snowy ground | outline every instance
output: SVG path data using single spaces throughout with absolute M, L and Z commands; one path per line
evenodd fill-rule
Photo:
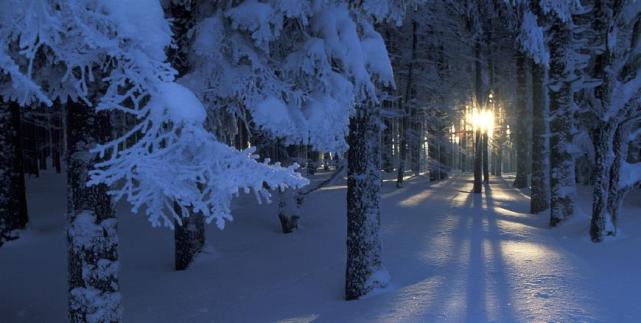
M 130 215 L 121 208 L 121 280 L 126 322 L 223 322 L 320 321 L 324 322 L 363 321 L 468 321 L 472 322 L 495 321 L 588 321 L 631 322 L 641 320 L 641 256 L 641 205 L 638 194 L 629 200 L 621 225 L 623 232 L 621 237 L 596 246 L 587 239 L 589 200 L 587 188 L 582 189 L 582 209 L 574 219 L 559 229 L 548 230 L 546 215 L 528 215 L 528 198 L 501 179 L 493 180 L 487 195 L 468 194 L 473 184 L 469 175 L 458 175 L 454 179 L 429 186 L 423 178 L 409 180 L 404 189 L 395 189 L 392 181 L 385 182 L 383 198 L 383 234 L 384 258 L 394 284 L 386 290 L 362 300 L 349 302 L 342 301 L 345 245 L 345 187 L 337 184 L 309 197 L 303 211 L 303 229 L 291 235 L 281 235 L 273 206 L 259 207 L 249 198 L 243 197 L 236 203 L 235 220 L 222 233 L 212 225 L 208 227 L 208 249 L 188 271 L 173 272 L 173 233 L 164 229 L 152 229 L 143 217 Z M 45 173 L 43 178 L 29 182 L 29 199 L 32 223 L 23 238 L 0 248 L 0 322 L 65 322 L 66 258 L 64 230 L 64 185 L 58 175 Z

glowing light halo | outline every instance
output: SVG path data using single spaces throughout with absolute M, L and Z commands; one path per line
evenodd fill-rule
M 490 135 L 492 135 L 494 127 L 494 114 L 489 110 L 484 110 L 480 111 L 478 108 L 473 108 L 471 113 L 468 113 L 467 119 L 469 120 L 475 130 L 481 130 L 482 132 L 486 132 Z

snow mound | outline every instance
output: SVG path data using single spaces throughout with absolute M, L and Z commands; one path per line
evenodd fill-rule
M 166 83 L 161 83 L 158 87 L 158 94 L 154 99 L 152 112 L 162 113 L 162 116 L 176 123 L 195 124 L 202 124 L 205 120 L 206 116 L 206 112 L 204 107 L 195 94 L 185 87 L 175 82 L 170 82 Z

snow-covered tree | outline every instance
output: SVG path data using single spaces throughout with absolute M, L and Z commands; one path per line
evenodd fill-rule
M 341 59 L 334 65 L 348 75 L 355 91 L 355 112 L 350 120 L 348 142 L 347 215 L 347 244 L 346 299 L 357 299 L 380 287 L 385 287 L 389 280 L 389 275 L 382 263 L 380 232 L 380 192 L 381 188 L 380 167 L 380 100 L 375 83 L 392 85 L 393 80 L 392 69 L 382 38 L 373 28 L 373 22 L 385 20 L 399 22 L 404 10 L 405 1 L 366 1 L 359 7 L 352 7 L 350 11 L 346 6 L 340 5 L 328 10 L 319 23 L 325 26 L 323 33 L 332 49 L 333 56 Z M 341 55 L 336 49 L 348 45 L 350 56 Z
M 516 188 L 525 188 L 529 187 L 529 151 L 531 139 L 529 130 L 531 122 L 529 104 L 529 92 L 527 86 L 527 79 L 530 77 L 529 60 L 522 52 L 517 53 L 516 62 L 517 66 L 516 71 L 517 84 L 516 105 L 517 120 L 515 129 L 516 159 L 516 177 L 513 186 Z
M 599 45 L 595 52 L 591 70 L 589 74 L 591 78 L 598 80 L 598 84 L 588 96 L 590 101 L 583 107 L 589 115 L 588 120 L 592 123 L 591 131 L 595 157 L 594 186 L 592 216 L 590 233 L 593 241 L 600 242 L 607 235 L 616 235 L 618 212 L 623 195 L 639 178 L 626 165 L 629 132 L 641 117 L 638 98 L 641 94 L 641 75 L 638 71 L 640 66 L 638 62 L 641 53 L 638 42 L 640 5 L 635 1 L 604 1 L 596 0 L 592 2 L 591 23 L 594 42 Z
M 177 72 L 176 78 L 182 77 L 191 70 L 188 57 L 190 46 L 190 39 L 189 34 L 196 22 L 196 15 L 192 1 L 171 1 L 165 5 L 165 9 L 166 15 L 170 16 L 172 20 L 173 41 L 174 45 L 168 49 L 168 58 L 172 66 Z M 205 240 L 205 223 L 204 218 L 201 214 L 188 210 L 189 214 L 181 218 L 182 224 L 175 225 L 174 232 L 174 261 L 176 270 L 185 270 L 193 260 L 197 253 L 201 251 L 204 246 Z
M 574 111 L 572 81 L 574 77 L 575 67 L 575 61 L 573 47 L 573 25 L 572 14 L 577 4 L 574 0 L 561 1 L 541 0 L 540 5 L 543 12 L 546 16 L 547 44 L 549 51 L 550 61 L 548 86 L 550 101 L 550 174 L 551 196 L 550 211 L 550 225 L 554 226 L 574 214 L 576 195 L 574 160 L 572 147 L 574 132 Z
M 269 193 L 264 186 L 298 186 L 306 183 L 294 170 L 294 166 L 287 168 L 256 162 L 251 150 L 238 151 L 219 142 L 214 135 L 204 128 L 205 110 L 191 91 L 173 81 L 175 72 L 166 61 L 165 48 L 170 45 L 171 31 L 158 1 L 139 1 L 134 4 L 121 1 L 68 1 L 40 0 L 27 2 L 9 1 L 2 2 L 0 68 L 9 78 L 9 84 L 2 87 L 2 98 L 26 105 L 36 100 L 49 104 L 56 100 L 67 103 L 68 125 L 69 228 L 69 317 L 71 321 L 118 321 L 120 317 L 116 222 L 107 193 L 130 202 L 134 211 L 143 209 L 153 225 L 173 226 L 173 222 L 188 214 L 187 209 L 202 213 L 207 221 L 215 221 L 221 229 L 230 218 L 230 199 L 241 190 L 254 191 L 258 197 L 269 198 Z M 105 142 L 107 111 L 130 114 L 138 119 L 137 124 L 118 138 Z M 124 145 L 135 136 L 134 145 Z M 98 127 L 93 124 L 97 121 L 104 121 Z M 110 192 L 103 184 L 112 186 Z
M 347 148 L 346 137 L 351 116 L 350 132 L 363 131 L 350 135 L 350 169 L 348 183 L 348 245 L 347 298 L 358 298 L 376 286 L 386 283 L 372 275 L 383 270 L 380 261 L 380 242 L 378 238 L 380 178 L 378 174 L 378 103 L 376 82 L 391 84 L 394 80 L 382 37 L 374 30 L 373 21 L 393 20 L 400 21 L 406 1 L 366 1 L 358 4 L 345 1 L 249 1 L 207 4 L 200 6 L 198 14 L 201 18 L 194 29 L 192 71 L 183 77 L 180 82 L 197 94 L 210 115 L 224 109 L 250 122 L 264 134 L 280 140 L 283 145 L 310 145 L 321 151 L 343 152 Z M 358 159 L 365 163 L 362 170 L 355 165 Z M 368 140 L 366 145 L 357 140 Z
M 547 94 L 545 89 L 547 70 L 546 65 L 540 64 L 533 61 L 532 66 L 532 103 L 533 107 L 532 118 L 532 124 L 531 187 L 530 212 L 534 214 L 541 212 L 549 208 L 549 142 L 548 138 L 549 128 L 549 116 Z
M 532 85 L 531 95 L 532 99 L 531 146 L 531 152 L 527 161 L 531 160 L 531 190 L 530 209 L 531 213 L 538 213 L 549 208 L 549 157 L 549 127 L 548 94 L 545 88 L 547 80 L 547 71 L 549 63 L 549 52 L 547 48 L 544 28 L 545 16 L 538 0 L 534 1 L 524 1 L 517 5 L 517 9 L 520 14 L 519 32 L 517 38 L 517 44 L 519 48 L 530 60 Z M 517 179 L 515 183 L 526 181 L 525 176 L 519 177 L 517 168 Z M 526 167 L 520 165 L 522 172 Z M 520 88 L 520 92 L 525 91 Z M 531 141 L 526 141 L 526 145 Z

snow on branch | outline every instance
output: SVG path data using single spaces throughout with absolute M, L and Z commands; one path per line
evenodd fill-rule
M 287 144 L 306 144 L 324 151 L 343 152 L 347 147 L 345 140 L 349 118 L 357 104 L 366 100 L 377 100 L 376 83 L 392 85 L 394 81 L 391 64 L 382 37 L 373 28 L 372 21 L 393 20 L 401 16 L 406 6 L 417 1 L 389 1 L 369 0 L 358 6 L 348 6 L 343 2 L 252 0 L 219 6 L 215 12 L 203 18 L 194 28 L 193 50 L 190 59 L 193 70 L 179 81 L 197 93 L 209 111 L 224 109 L 234 112 L 248 110 L 252 121 L 265 133 L 281 139 Z
M 203 106 L 191 90 L 174 82 L 177 73 L 167 61 L 165 50 L 171 43 L 171 30 L 159 0 L 35 0 L 27 2 L 8 0 L 0 2 L 0 39 L 5 40 L 0 47 L 0 72 L 11 75 L 8 84 L 0 84 L 2 97 L 31 96 L 48 104 L 53 100 L 81 100 L 98 111 L 117 111 L 134 116 L 138 122 L 119 137 L 92 149 L 103 159 L 90 174 L 88 185 L 106 184 L 112 187 L 110 192 L 116 199 L 125 198 L 135 210 L 144 209 L 153 225 L 173 226 L 173 220 L 189 215 L 187 211 L 199 212 L 222 228 L 226 220 L 230 220 L 230 199 L 241 191 L 253 191 L 260 200 L 269 200 L 270 194 L 264 187 L 265 183 L 272 187 L 300 187 L 308 182 L 295 171 L 297 166 L 284 168 L 277 164 L 259 163 L 251 150 L 239 151 L 220 142 L 203 124 L 207 114 Z M 40 83 L 49 85 L 46 93 L 40 90 Z M 244 67 L 238 75 L 249 70 Z
M 23 74 L 15 63 L 12 58 L 8 56 L 3 47 L 0 47 L 0 74 L 5 73 L 11 78 L 12 82 L 11 86 L 7 88 L 0 88 L 0 97 L 3 97 L 9 100 L 17 101 L 20 105 L 29 105 L 33 99 L 44 103 L 49 106 L 53 105 L 51 101 L 38 84 L 37 84 L 28 76 Z M 0 46 L 4 46 L 2 43 Z
M 308 183 L 297 171 L 298 164 L 286 168 L 267 162 L 258 162 L 253 154 L 255 148 L 239 151 L 220 142 L 213 135 L 203 128 L 205 113 L 204 107 L 191 91 L 177 83 L 160 83 L 145 107 L 149 113 L 141 122 L 142 127 L 135 128 L 144 134 L 133 146 L 120 150 L 118 141 L 99 146 L 94 151 L 103 156 L 111 156 L 96 165 L 96 169 L 90 172 L 90 185 L 104 183 L 114 188 L 109 192 L 117 200 L 124 198 L 132 205 L 133 211 L 144 210 L 152 225 L 173 227 L 173 220 L 180 222 L 182 217 L 187 216 L 192 212 L 201 213 L 208 223 L 214 221 L 221 230 L 226 221 L 232 221 L 230 205 L 231 199 L 242 191 L 246 193 L 253 191 L 259 201 L 270 200 L 270 193 L 264 186 L 281 188 L 292 187 L 298 188 Z
M 536 15 L 534 15 L 531 11 L 526 10 L 523 15 L 521 23 L 521 29 L 517 40 L 520 47 L 538 64 L 549 65 L 549 53 L 546 47 L 543 27 L 538 24 Z

